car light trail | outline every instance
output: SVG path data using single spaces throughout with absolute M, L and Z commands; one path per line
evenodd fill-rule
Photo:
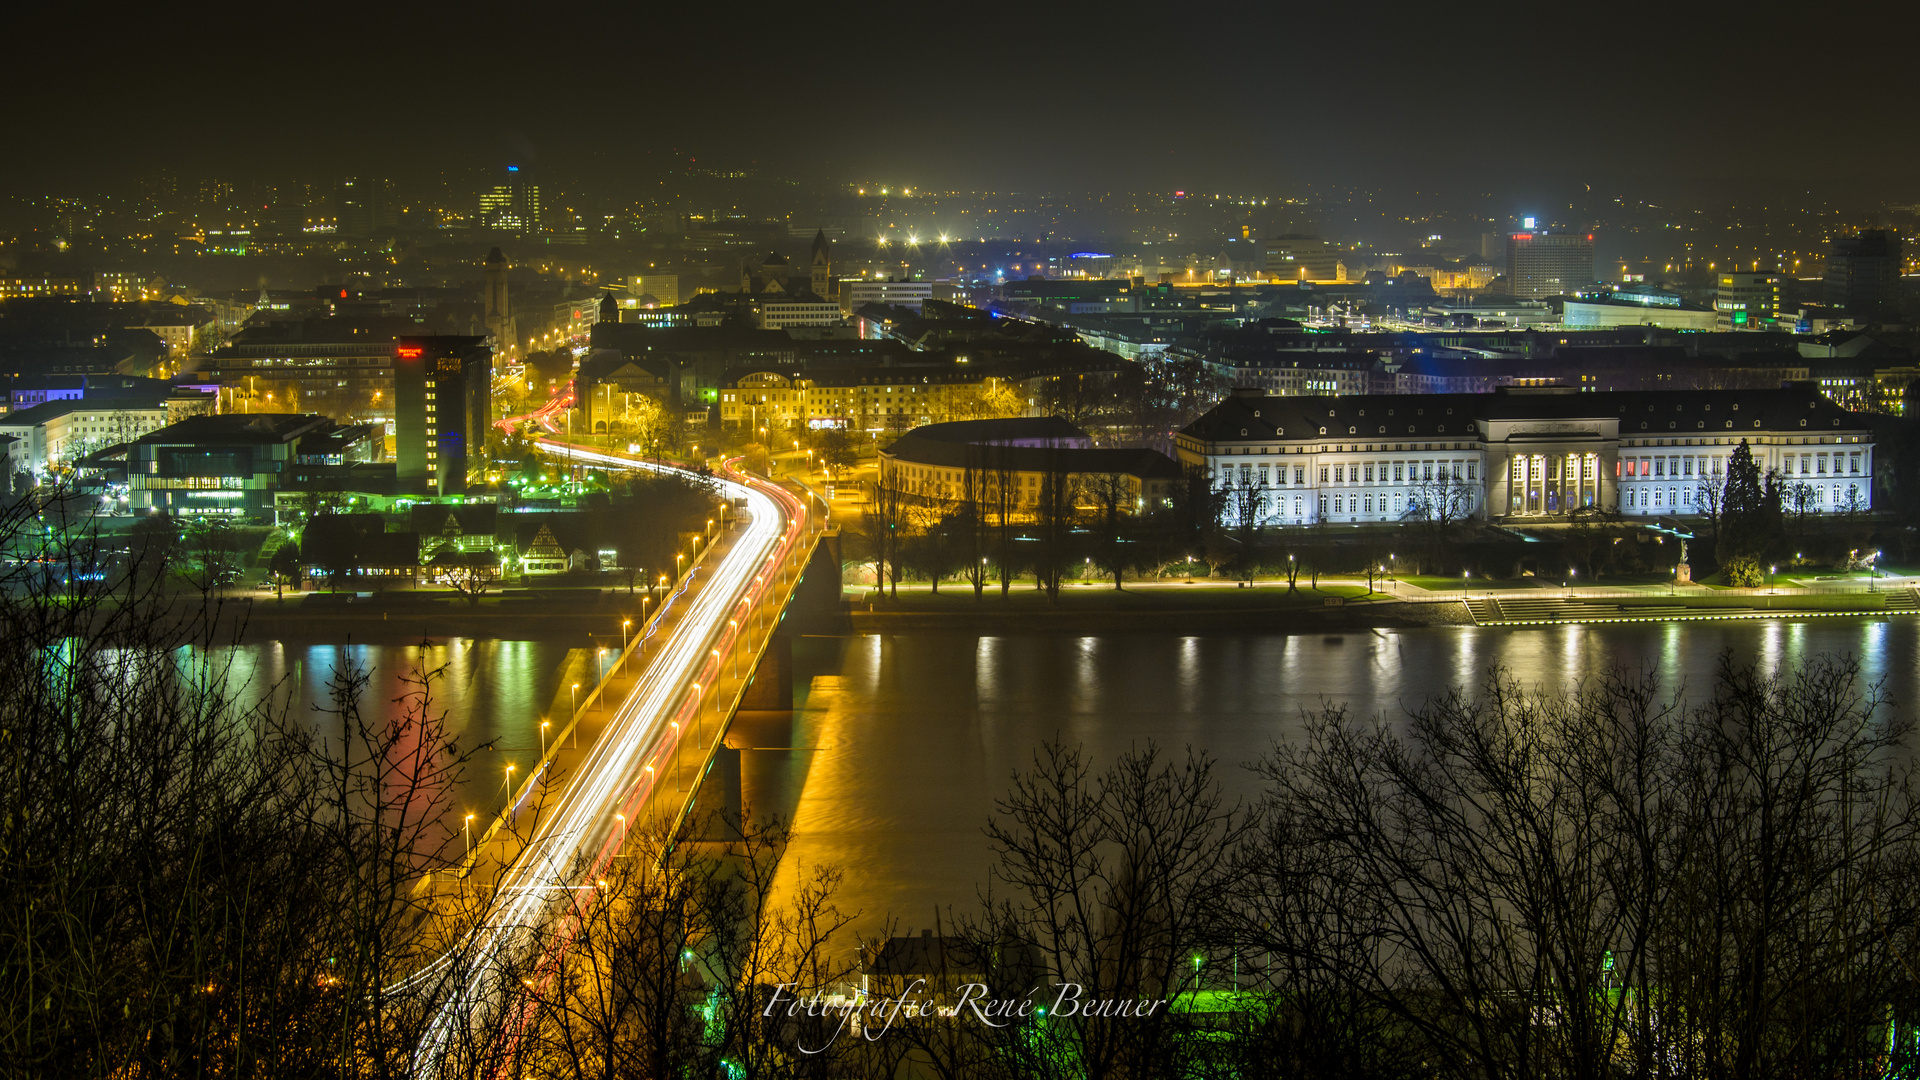
M 556 899 L 580 892 L 591 902 L 601 870 L 623 843 L 625 822 L 642 806 L 660 777 L 653 765 L 678 752 L 680 733 L 697 726 L 704 688 L 718 686 L 722 659 L 738 645 L 738 636 L 752 626 L 731 618 L 744 603 L 753 611 L 771 595 L 765 568 L 790 555 L 800 539 L 805 517 L 804 504 L 783 489 L 739 472 L 730 460 L 713 480 L 723 498 L 746 502 L 748 522 L 724 557 L 690 571 L 681 584 L 681 594 L 699 572 L 708 574 L 687 608 L 641 670 L 633 689 L 611 718 L 497 883 L 503 901 L 484 924 L 467 935 L 460 948 L 470 965 L 428 1023 L 416 1058 L 430 1076 L 476 1022 L 487 1022 L 502 1003 L 493 987 L 498 971 L 537 946 L 534 929 L 557 911 Z M 691 476 L 690 472 L 544 438 L 540 449 L 566 459 L 600 466 Z M 405 987 L 450 969 L 450 953 L 399 985 Z M 717 731 L 700 730 L 703 737 L 717 737 Z

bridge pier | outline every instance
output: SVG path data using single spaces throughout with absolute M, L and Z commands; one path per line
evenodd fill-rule
M 794 593 L 793 602 L 790 607 L 791 624 L 797 633 L 835 635 L 849 632 L 850 626 L 841 600 L 843 584 L 841 535 L 837 526 L 829 525 L 816 544 Z
M 793 708 L 793 660 L 791 635 L 783 631 L 776 631 L 769 640 L 766 648 L 745 689 L 738 707 L 742 711 L 785 711 Z
M 693 812 L 698 815 L 698 838 L 706 841 L 729 842 L 741 839 L 741 825 L 744 820 L 741 750 L 723 745 L 716 748 L 707 772 L 698 783 Z

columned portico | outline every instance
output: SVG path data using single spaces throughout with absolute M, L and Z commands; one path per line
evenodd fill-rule
M 1489 420 L 1482 423 L 1489 462 L 1489 510 L 1494 517 L 1535 517 L 1557 515 L 1588 507 L 1611 508 L 1618 499 L 1618 484 L 1613 479 L 1618 418 L 1598 417 L 1590 419 L 1520 420 Z

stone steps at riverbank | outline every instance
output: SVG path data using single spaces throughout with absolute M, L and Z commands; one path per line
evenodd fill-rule
M 1686 602 L 1652 603 L 1626 603 L 1589 599 L 1528 596 L 1476 597 L 1466 604 L 1477 625 L 1508 626 L 1568 623 L 1593 623 L 1861 616 L 1920 615 L 1920 604 L 1910 588 L 1882 594 L 1861 594 L 1855 603 L 1835 607 L 1803 605 L 1804 597 L 1788 596 L 1773 597 L 1761 606 Z

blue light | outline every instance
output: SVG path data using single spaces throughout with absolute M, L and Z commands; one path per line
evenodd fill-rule
M 507 167 L 507 171 L 511 173 L 520 171 L 518 166 L 511 165 Z

